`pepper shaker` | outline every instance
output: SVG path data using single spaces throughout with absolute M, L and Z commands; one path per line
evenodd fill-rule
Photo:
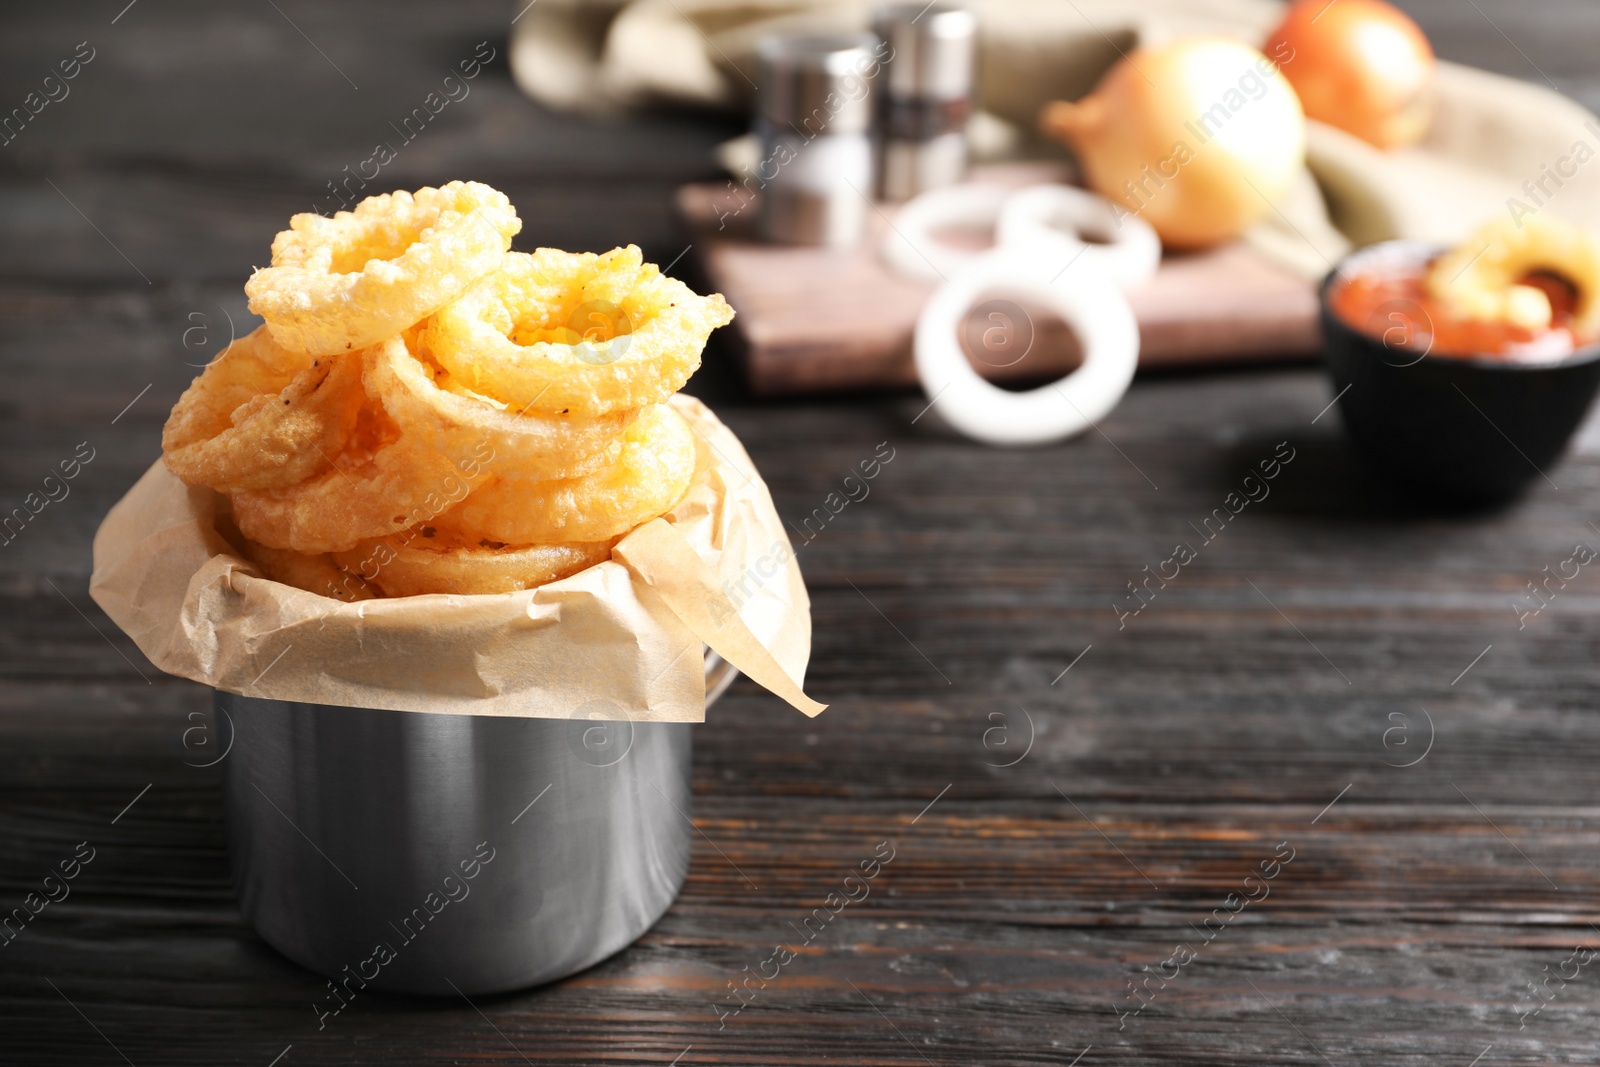
M 866 33 L 803 33 L 773 35 L 758 45 L 758 110 L 756 126 L 763 154 L 753 176 L 761 185 L 760 230 L 767 240 L 793 244 L 847 246 L 859 242 L 865 229 L 873 185 L 873 159 L 870 131 L 873 117 L 872 88 L 884 50 L 878 38 Z
M 888 201 L 903 201 L 925 191 L 959 182 L 965 175 L 969 156 L 965 127 L 973 109 L 977 20 L 973 13 L 956 4 L 937 0 L 931 4 L 897 3 L 876 8 L 873 20 L 875 32 L 889 48 L 877 92 L 879 196 Z

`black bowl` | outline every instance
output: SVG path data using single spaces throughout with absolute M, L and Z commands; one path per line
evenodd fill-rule
M 1369 270 L 1418 270 L 1444 249 L 1416 242 L 1390 241 L 1368 247 L 1348 256 L 1321 284 L 1320 303 L 1326 364 L 1334 386 L 1343 422 L 1358 452 L 1378 472 L 1447 499 L 1484 504 L 1508 501 L 1535 479 L 1545 479 L 1588 410 L 1600 384 L 1600 342 L 1557 361 L 1531 364 L 1488 358 L 1433 355 L 1408 344 L 1424 311 L 1413 302 L 1398 300 L 1380 307 L 1371 327 L 1378 335 L 1362 332 L 1347 324 L 1332 311 L 1329 300 L 1336 283 Z

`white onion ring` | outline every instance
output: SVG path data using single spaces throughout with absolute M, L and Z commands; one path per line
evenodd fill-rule
M 1000 209 L 996 229 L 996 243 L 1009 249 L 1028 247 L 1048 249 L 1065 264 L 1072 261 L 1086 272 L 1101 274 L 1125 292 L 1144 284 L 1155 274 L 1161 258 L 1161 243 L 1155 231 L 1142 219 L 1094 193 L 1067 185 L 1045 184 L 1021 189 L 1005 200 Z
M 975 261 L 956 278 L 939 289 L 924 307 L 915 331 L 915 361 L 922 386 L 947 421 L 964 434 L 988 444 L 1008 446 L 1043 444 L 1086 430 L 1112 410 L 1128 388 L 1136 368 L 1139 345 L 1138 326 L 1124 296 L 1108 282 L 1091 274 L 1075 272 L 1052 286 L 1049 274 L 1019 263 L 1008 251 L 998 250 Z M 980 296 L 991 294 L 1035 300 L 1047 305 L 1073 327 L 1085 353 L 1082 365 L 1059 381 L 1027 392 L 1008 392 L 983 380 L 971 367 L 957 339 L 961 321 Z
M 1000 218 L 1003 205 L 1014 192 L 1010 187 L 970 183 L 950 186 L 923 193 L 904 204 L 895 215 L 890 232 L 885 236 L 880 250 L 884 259 L 897 273 L 911 280 L 940 282 L 950 280 L 988 251 L 960 249 L 938 240 L 933 234 L 935 230 L 948 227 L 994 228 Z

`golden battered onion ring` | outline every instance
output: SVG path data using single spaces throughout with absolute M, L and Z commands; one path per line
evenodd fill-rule
M 227 492 L 279 488 L 295 484 L 328 467 L 353 428 L 364 396 L 361 386 L 361 360 L 357 354 L 315 358 L 283 350 L 262 327 L 232 343 L 210 363 L 177 401 L 163 429 L 163 454 L 168 468 L 184 482 Z
M 373 196 L 329 219 L 313 213 L 297 214 L 273 242 L 271 267 L 257 270 L 245 285 L 251 311 L 262 316 L 276 339 L 285 346 L 317 356 L 366 347 L 412 325 L 464 293 L 476 280 L 497 269 L 521 223 L 505 195 L 484 184 L 455 181 L 440 187 Z
M 449 377 L 412 355 L 403 336 L 396 336 L 369 351 L 368 379 L 372 391 L 407 434 L 462 464 L 475 463 L 516 471 L 519 476 L 530 479 L 575 477 L 614 463 L 621 448 L 623 433 L 638 413 L 628 409 L 590 419 L 540 413 L 518 414 L 500 402 L 470 392 L 447 389 L 436 379 Z
M 699 366 L 701 349 L 712 330 L 731 321 L 734 314 L 720 295 L 702 297 L 643 261 L 638 247 L 629 245 L 599 256 L 542 249 L 533 254 L 509 253 L 502 268 L 440 311 L 424 330 L 425 341 L 439 363 L 464 385 L 520 408 L 590 417 L 665 401 Z
M 372 599 L 381 596 L 380 592 L 356 574 L 342 568 L 327 554 L 310 554 L 272 548 L 245 539 L 243 547 L 246 556 L 262 573 L 265 578 L 320 595 L 348 602 Z
M 370 538 L 385 536 L 433 518 L 461 500 L 488 476 L 482 464 L 468 462 L 460 464 L 403 431 L 379 404 L 364 406 L 344 450 L 334 458 L 332 468 L 288 488 L 233 494 L 233 511 L 238 528 L 245 537 L 271 547 L 310 553 L 342 551 Z M 366 393 L 373 393 L 371 380 L 364 381 Z
M 341 566 L 381 588 L 387 596 L 407 596 L 431 593 L 479 594 L 505 593 L 539 586 L 571 575 L 610 558 L 615 538 L 591 543 L 511 545 L 469 538 L 427 524 L 413 530 L 367 542 L 333 557 Z
M 1544 329 L 1551 325 L 1552 311 L 1548 296 L 1539 288 L 1518 283 L 1535 272 L 1554 274 L 1572 285 L 1578 294 L 1573 324 L 1579 333 L 1592 334 L 1600 327 L 1600 248 L 1592 236 L 1576 226 L 1545 213 L 1515 221 L 1500 218 L 1481 227 L 1470 239 L 1434 261 L 1427 279 L 1429 292 L 1454 318 L 1510 324 L 1527 329 Z
M 598 541 L 619 535 L 668 511 L 686 493 L 696 468 L 696 449 L 692 430 L 681 416 L 664 404 L 646 408 L 625 434 L 618 462 L 602 470 L 577 478 L 533 482 L 514 473 L 500 474 L 439 519 L 439 525 L 467 536 L 475 535 L 513 544 Z

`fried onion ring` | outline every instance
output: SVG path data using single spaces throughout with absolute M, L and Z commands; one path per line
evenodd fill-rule
M 309 554 L 273 548 L 246 540 L 243 546 L 246 557 L 260 570 L 265 578 L 323 596 L 348 602 L 372 599 L 381 596 L 380 591 L 355 574 L 341 567 L 327 554 Z
M 222 492 L 272 489 L 291 486 L 326 468 L 352 431 L 364 396 L 360 383 L 362 359 L 356 354 L 315 358 L 283 350 L 263 327 L 231 343 L 184 392 L 171 412 L 163 430 L 163 455 L 168 468 L 187 484 L 208 486 Z
M 719 294 L 703 297 L 643 261 L 639 249 L 632 245 L 603 254 L 573 254 L 546 248 L 533 254 L 509 253 L 501 269 L 440 310 L 424 331 L 425 341 L 439 363 L 463 384 L 518 408 L 591 417 L 662 402 L 681 387 L 699 366 L 701 349 L 712 330 L 732 320 L 733 312 Z
M 1488 322 L 1499 322 L 1534 330 L 1549 328 L 1554 315 L 1548 296 L 1537 287 L 1520 283 L 1531 274 L 1540 272 L 1554 275 L 1574 286 L 1577 296 L 1573 327 L 1586 335 L 1600 328 L 1600 246 L 1586 231 L 1546 213 L 1517 220 L 1497 219 L 1481 227 L 1468 240 L 1435 260 L 1426 280 L 1430 294 L 1456 318 Z
M 514 473 L 501 474 L 469 495 L 464 502 L 439 518 L 439 525 L 463 536 L 475 535 L 513 544 L 598 541 L 620 535 L 666 512 L 686 493 L 697 465 L 693 432 L 683 418 L 665 404 L 646 408 L 626 433 L 617 463 L 579 478 L 533 481 Z
M 430 519 L 455 505 L 488 476 L 484 465 L 470 460 L 459 464 L 415 436 L 405 433 L 381 405 L 364 406 L 344 450 L 333 458 L 332 468 L 289 488 L 234 494 L 233 506 L 236 523 L 245 537 L 271 547 L 310 553 L 342 551 L 368 539 L 394 533 Z M 370 359 L 364 383 L 367 394 L 373 394 Z
M 448 376 L 413 356 L 404 338 L 398 335 L 369 351 L 368 381 L 373 392 L 407 434 L 462 464 L 474 461 L 516 471 L 521 478 L 542 479 L 574 477 L 605 467 L 615 461 L 622 446 L 622 434 L 639 413 L 628 409 L 590 419 L 540 413 L 517 414 L 501 402 L 457 388 L 447 390 Z
M 257 270 L 245 285 L 250 310 L 264 318 L 275 339 L 285 346 L 317 356 L 367 347 L 417 322 L 464 293 L 475 281 L 497 269 L 521 223 L 505 195 L 483 184 L 455 181 L 441 187 L 373 196 L 330 218 L 311 213 L 297 214 L 273 242 L 271 267 Z
M 610 551 L 617 538 L 588 543 L 509 545 L 458 535 L 428 524 L 415 529 L 367 542 L 332 557 L 339 565 L 381 588 L 386 596 L 406 596 L 430 593 L 493 594 L 532 588 L 569 576 L 610 558 Z

